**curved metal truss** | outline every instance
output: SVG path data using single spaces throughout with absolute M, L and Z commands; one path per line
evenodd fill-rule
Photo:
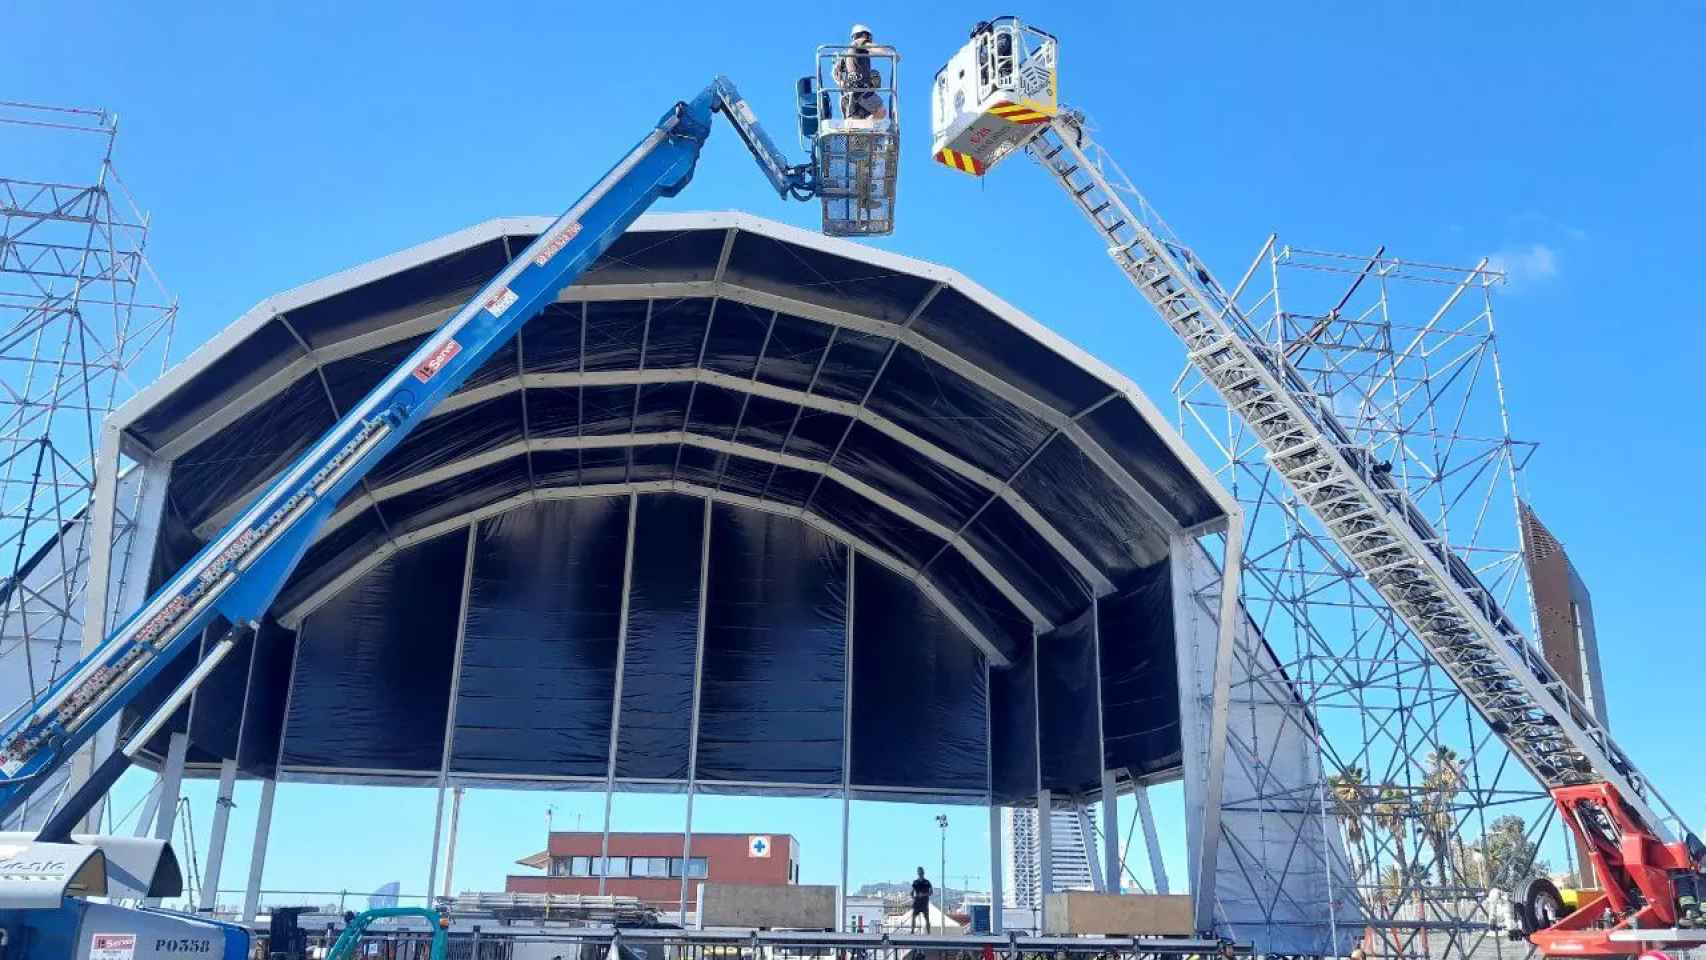
M 1498 889 L 1525 877 L 1547 858 L 1559 870 L 1571 853 L 1552 827 L 1552 807 L 1543 792 L 1270 464 L 1258 439 L 1193 366 L 1174 383 L 1181 428 L 1245 507 L 1249 540 L 1243 578 L 1246 606 L 1273 657 L 1243 650 L 1230 698 L 1233 716 L 1226 763 L 1244 770 L 1245 796 L 1226 795 L 1223 806 L 1270 819 L 1278 831 L 1310 809 L 1341 836 L 1350 862 L 1342 865 L 1356 909 L 1340 914 L 1370 957 L 1524 957 L 1528 946 L 1503 940 Z M 1485 263 L 1459 268 L 1398 259 L 1385 253 L 1341 254 L 1292 247 L 1271 236 L 1246 274 L 1237 300 L 1268 342 L 1284 352 L 1315 393 L 1330 398 L 1339 420 L 1368 448 L 1513 614 L 1533 618 L 1518 522 L 1521 479 L 1534 445 L 1512 439 L 1495 334 L 1493 292 L 1504 278 Z M 1301 722 L 1320 759 L 1318 779 L 1303 786 L 1261 773 L 1297 762 L 1270 753 L 1287 742 L 1236 716 L 1242 704 L 1263 703 L 1259 688 L 1286 677 L 1308 709 Z M 1241 861 L 1253 889 L 1284 890 L 1287 869 L 1335 859 L 1329 849 Z

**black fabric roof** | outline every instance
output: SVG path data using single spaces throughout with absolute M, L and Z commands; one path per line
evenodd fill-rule
M 544 490 L 593 487 L 716 492 L 815 518 L 926 582 L 1005 657 L 1030 634 L 1066 623 L 1166 553 L 1168 533 L 1213 524 L 1223 512 L 1199 469 L 1133 386 L 967 280 L 939 267 L 735 213 L 645 217 L 560 302 L 532 322 L 373 472 L 313 545 L 275 609 L 288 623 L 298 620 L 379 553 Z M 157 576 L 182 562 L 531 237 L 545 221 L 499 219 L 267 300 L 118 413 L 130 452 L 172 461 L 166 528 L 155 557 Z
M 1181 750 L 1168 557 L 1173 536 L 1223 521 L 1225 497 L 1134 385 L 960 275 L 936 266 L 739 214 L 647 216 L 371 472 L 311 546 L 259 635 L 212 676 L 168 729 L 189 733 L 192 770 L 227 757 L 254 775 L 383 782 L 610 783 L 648 790 L 691 781 L 701 789 L 1018 800 L 1041 786 L 1079 795 L 1099 789 L 1101 767 L 1151 778 L 1177 769 Z M 170 471 L 150 578 L 166 578 L 546 224 L 538 220 L 494 220 L 266 300 L 115 414 L 128 453 Z M 932 743 L 932 763 L 898 762 L 901 730 Z

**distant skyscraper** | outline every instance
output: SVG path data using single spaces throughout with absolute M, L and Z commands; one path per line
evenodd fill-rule
M 1042 889 L 1040 865 L 1040 840 L 1037 811 L 1033 808 L 1003 808 L 1005 886 L 1010 906 L 1036 910 L 1042 906 Z M 1094 888 L 1087 840 L 1077 810 L 1057 808 L 1051 810 L 1052 832 L 1052 891 L 1057 892 L 1069 890 L 1089 890 Z

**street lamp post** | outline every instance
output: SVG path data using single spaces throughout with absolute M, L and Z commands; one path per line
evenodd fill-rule
M 939 875 L 944 885 L 941 901 L 941 908 L 945 916 L 947 911 L 947 886 L 948 881 L 946 867 L 946 834 L 948 826 L 948 817 L 944 814 L 938 814 L 935 819 L 940 831 L 941 843 L 941 867 Z

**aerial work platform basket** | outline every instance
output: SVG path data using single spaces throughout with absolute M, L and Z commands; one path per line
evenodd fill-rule
M 884 236 L 893 232 L 900 129 L 897 91 L 898 52 L 885 46 L 824 45 L 817 48 L 815 72 L 798 82 L 799 124 L 802 144 L 812 155 L 817 195 L 822 202 L 822 232 L 836 236 Z
M 932 153 L 937 162 L 959 172 L 980 176 L 1043 132 L 1049 120 L 1058 113 L 1057 44 L 1055 36 L 1008 16 L 977 24 L 967 42 L 935 76 L 932 93 Z

